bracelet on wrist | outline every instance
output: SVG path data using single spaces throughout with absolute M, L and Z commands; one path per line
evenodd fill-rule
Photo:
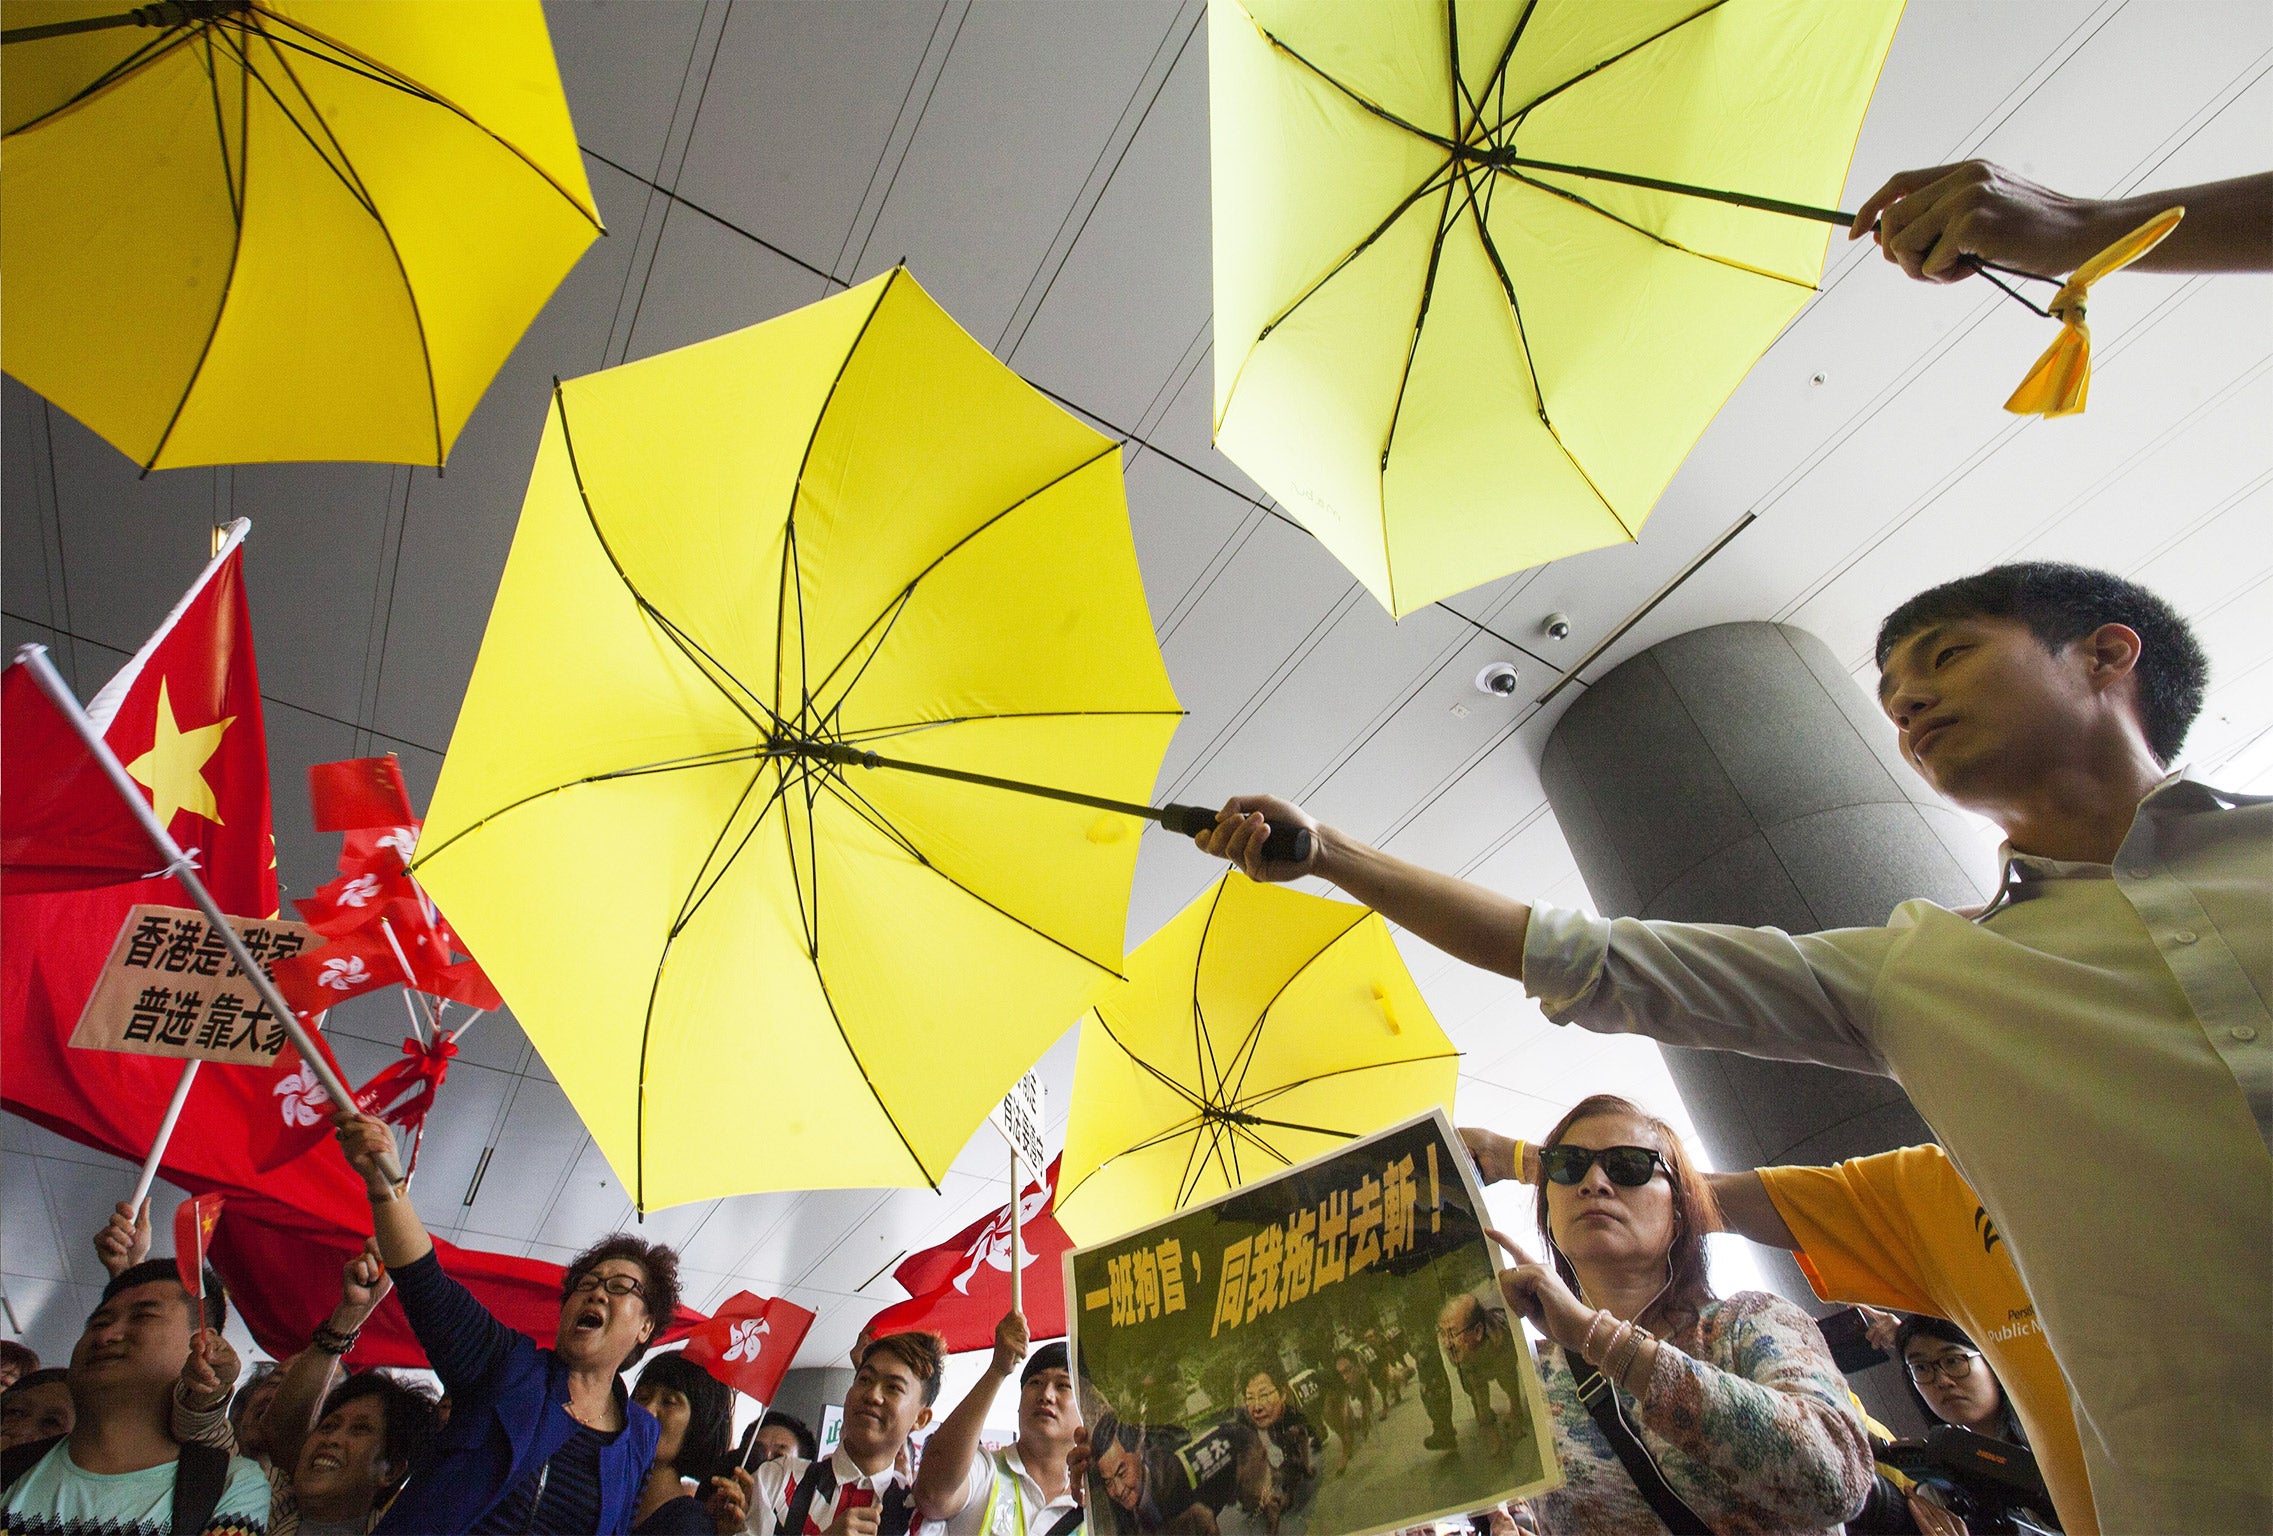
M 344 1331 L 335 1329 L 328 1322 L 318 1324 L 314 1330 L 311 1340 L 312 1347 L 322 1352 L 336 1356 L 343 1356 L 353 1350 L 359 1338 L 360 1327 Z
M 1605 1309 L 1597 1309 L 1579 1345 L 1577 1353 L 1591 1364 L 1599 1364 L 1600 1357 L 1597 1353 L 1596 1334 L 1606 1324 L 1615 1324 L 1617 1320 Z

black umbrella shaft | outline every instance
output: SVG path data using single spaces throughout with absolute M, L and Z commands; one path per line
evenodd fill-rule
M 1684 195 L 1694 196 L 1757 210 L 1811 219 L 1832 224 L 1851 226 L 1857 215 L 1831 209 L 1596 168 L 1561 164 L 1509 154 L 1490 155 L 1489 163 L 1498 166 L 1516 167 L 1566 174 Z
M 120 13 L 23 27 L 0 32 L 0 44 L 12 44 L 127 26 L 170 28 L 250 9 L 250 0 L 163 0 L 159 3 L 139 7 Z
M 931 764 L 885 758 L 873 752 L 839 743 L 800 744 L 799 752 L 843 765 L 867 768 L 890 768 L 1065 802 L 1155 821 L 1171 832 L 1196 837 L 1217 826 L 1217 812 L 1209 808 L 1174 804 L 1158 807 Z M 1306 828 L 1279 826 L 1270 828 L 1263 850 L 1265 858 L 1286 862 L 1302 862 L 1310 856 L 1312 839 Z

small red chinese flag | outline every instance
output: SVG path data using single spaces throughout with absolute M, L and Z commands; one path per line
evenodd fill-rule
M 736 1294 L 690 1335 L 684 1357 L 733 1389 L 762 1403 L 771 1403 L 816 1314 L 785 1300 L 764 1298 L 746 1291 Z
M 315 764 L 308 771 L 315 830 L 321 833 L 408 824 L 414 819 L 398 759 L 392 753 L 379 757 Z
M 174 1220 L 175 1260 L 183 1288 L 201 1299 L 204 1294 L 203 1279 L 206 1257 L 212 1235 L 222 1213 L 224 1199 L 220 1194 L 208 1192 L 184 1201 L 176 1212 Z

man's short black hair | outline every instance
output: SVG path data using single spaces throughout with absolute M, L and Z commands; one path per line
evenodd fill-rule
M 47 1367 L 28 1372 L 4 1389 L 0 1389 L 0 1400 L 47 1385 L 65 1383 L 68 1379 L 68 1370 L 63 1367 Z
M 2107 572 L 2058 562 L 2021 562 L 2001 566 L 1939 585 L 1910 598 L 1885 618 L 1878 633 L 1875 658 L 1882 672 L 1893 647 L 1931 625 L 1955 619 L 2000 618 L 2022 621 L 2048 650 L 2054 650 L 2111 622 L 2126 625 L 2139 635 L 2143 648 L 2134 672 L 2142 727 L 2151 751 L 2166 766 L 2175 759 L 2202 706 L 2208 678 L 2208 662 L 2189 625 L 2166 601 L 2137 584 Z
M 751 1445 L 760 1431 L 767 1428 L 781 1428 L 791 1433 L 797 1444 L 797 1455 L 808 1463 L 817 1459 L 817 1440 L 813 1431 L 805 1422 L 793 1415 L 777 1410 L 768 1410 L 757 1423 L 752 1424 L 740 1442 L 741 1459 L 746 1459 Z
M 1038 1348 L 1030 1355 L 1021 1373 L 1021 1389 L 1043 1371 L 1052 1370 L 1070 1373 L 1068 1345 L 1063 1341 L 1053 1341 Z
M 149 1258 L 117 1274 L 105 1286 L 96 1310 L 125 1290 L 158 1281 L 167 1281 L 180 1291 L 185 1302 L 195 1308 L 196 1302 L 181 1285 L 175 1260 L 170 1258 Z M 221 1280 L 210 1264 L 204 1269 L 204 1326 L 218 1332 L 225 1327 L 227 1318 L 226 1292 Z

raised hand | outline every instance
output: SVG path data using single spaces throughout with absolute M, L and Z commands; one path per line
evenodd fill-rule
M 1495 1229 L 1487 1229 L 1487 1235 L 1503 1250 L 1512 1266 L 1501 1274 L 1501 1289 L 1506 1301 L 1549 1338 L 1576 1356 L 1597 1311 L 1580 1300 L 1553 1268 L 1534 1259 L 1510 1237 Z
M 1265 882 L 1287 882 L 1316 872 L 1326 847 L 1320 825 L 1297 805 L 1276 796 L 1234 796 L 1218 814 L 1218 826 L 1194 839 L 1203 852 L 1228 860 L 1254 880 Z M 1266 860 L 1261 851 L 1271 829 L 1290 826 L 1311 831 L 1311 854 L 1303 861 Z
M 114 1277 L 146 1258 L 150 1247 L 151 1235 L 149 1202 L 146 1198 L 138 1211 L 129 1201 L 118 1202 L 106 1224 L 93 1238 L 98 1259 L 108 1274 Z
M 393 1185 L 385 1170 L 385 1163 L 395 1155 L 394 1133 L 386 1123 L 372 1116 L 340 1111 L 333 1115 L 337 1138 L 350 1165 L 363 1179 L 373 1199 L 385 1199 L 391 1196 Z
M 181 1396 L 186 1406 L 202 1411 L 217 1408 L 227 1402 L 241 1368 L 239 1357 L 219 1331 L 201 1328 L 193 1337 L 190 1351 L 179 1378 Z
M 1027 1354 L 1030 1341 L 1029 1327 L 1022 1314 L 1014 1310 L 1005 1314 L 997 1324 L 992 1364 L 995 1371 L 1002 1376 L 1010 1375 Z
M 749 1507 L 754 1494 L 754 1477 L 749 1471 L 738 1466 L 731 1470 L 730 1476 L 712 1478 L 706 1502 L 718 1536 L 733 1536 L 745 1530 Z
M 346 1331 L 359 1327 L 390 1291 L 393 1283 L 380 1256 L 376 1237 L 367 1239 L 363 1249 L 343 1266 L 341 1297 L 334 1324 Z

